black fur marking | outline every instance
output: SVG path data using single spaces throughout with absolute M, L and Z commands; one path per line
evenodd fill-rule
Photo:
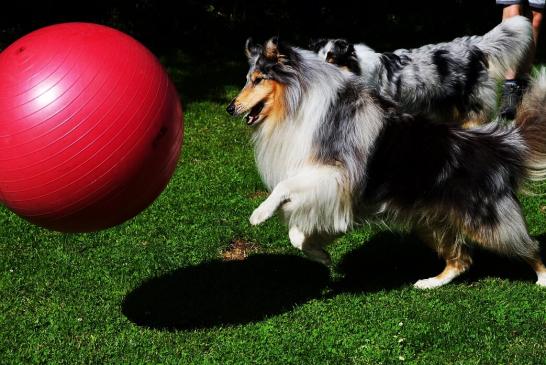
M 487 63 L 486 58 L 484 54 L 480 49 L 476 47 L 471 47 L 469 53 L 468 62 L 465 69 L 465 82 L 463 94 L 463 97 L 466 98 L 465 103 L 469 103 L 468 102 L 470 95 L 474 90 L 482 77 L 487 77 Z M 470 108 L 474 108 L 476 106 L 469 105 Z
M 503 38 L 508 39 L 516 39 L 518 38 L 518 34 L 510 29 L 505 27 L 506 28 L 502 28 Z
M 366 102 L 362 95 L 363 85 L 355 79 L 346 83 L 338 92 L 336 100 L 333 100 L 325 119 L 315 133 L 314 138 L 314 145 L 321 147 L 315 151 L 317 160 L 327 164 L 332 164 L 340 162 L 346 165 L 351 161 L 363 161 L 365 157 L 360 144 L 354 139 L 356 126 L 354 121 L 356 121 L 355 114 Z
M 506 141 L 507 130 L 501 133 L 481 132 L 477 130 L 464 130 L 454 127 L 431 122 L 418 118 L 414 120 L 408 117 L 397 117 L 390 121 L 377 141 L 368 165 L 368 180 L 361 198 L 367 202 L 376 202 L 389 201 L 399 208 L 409 212 L 424 207 L 437 206 L 452 207 L 460 217 L 467 217 L 477 227 L 483 224 L 491 225 L 498 222 L 497 200 L 506 197 L 514 197 L 518 186 L 525 174 L 522 150 Z
M 396 81 L 396 92 L 395 97 L 394 95 L 395 100 L 400 100 L 402 96 L 402 89 L 403 81 L 403 77 L 401 74 Z
M 403 55 L 399 56 L 393 53 L 389 52 L 385 52 L 380 55 L 380 61 L 385 70 L 387 74 L 387 78 L 389 81 L 392 80 L 394 74 L 396 74 L 412 60 L 407 55 Z
M 437 69 L 437 71 L 441 81 L 445 80 L 445 78 L 449 75 L 450 69 L 449 62 L 449 57 L 445 56 L 450 53 L 446 50 L 440 49 L 433 53 L 432 60 Z
M 460 61 L 447 50 L 441 49 L 434 52 L 432 56 L 432 62 L 436 66 L 440 80 L 446 87 L 443 95 L 436 99 L 428 100 L 434 105 L 436 110 L 443 111 L 448 113 L 455 107 L 460 113 L 465 114 L 471 111 L 478 112 L 484 107 L 474 94 L 478 88 L 478 85 L 488 78 L 487 62 L 486 57 L 482 51 L 476 47 L 470 47 L 464 59 Z

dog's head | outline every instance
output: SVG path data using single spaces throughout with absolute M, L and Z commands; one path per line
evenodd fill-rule
M 353 44 L 344 39 L 320 39 L 315 41 L 311 41 L 309 45 L 310 49 L 319 55 L 319 57 L 327 62 L 349 70 L 349 71 L 359 74 L 358 61 L 355 49 Z
M 247 77 L 247 82 L 236 98 L 228 105 L 227 110 L 231 115 L 245 115 L 245 119 L 248 125 L 256 125 L 268 121 L 278 121 L 286 116 L 286 87 L 294 79 L 296 72 L 295 65 L 298 57 L 292 48 L 279 42 L 277 38 L 272 38 L 263 45 L 255 44 L 250 37 L 246 42 L 245 51 L 250 67 Z

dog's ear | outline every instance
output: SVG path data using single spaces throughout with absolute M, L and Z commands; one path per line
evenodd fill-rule
M 278 58 L 279 52 L 278 37 L 273 37 L 267 41 L 265 47 L 265 56 L 269 59 L 273 60 Z
M 308 48 L 312 51 L 318 53 L 322 47 L 323 48 L 328 42 L 328 40 L 326 39 L 321 38 L 319 39 L 311 39 L 309 42 Z
M 339 55 L 343 55 L 348 56 L 355 52 L 353 44 L 344 39 L 337 39 L 335 43 L 336 48 Z
M 279 41 L 278 37 L 273 37 L 267 41 L 265 45 L 264 54 L 269 60 L 278 63 L 282 64 L 287 63 L 290 53 L 291 55 L 291 50 L 289 46 Z
M 249 37 L 246 41 L 245 46 L 245 53 L 247 57 L 247 58 L 252 59 L 256 57 L 261 53 L 263 49 L 262 46 L 253 42 L 252 38 Z
M 349 55 L 355 55 L 356 53 L 354 46 L 354 44 L 350 43 L 351 44 L 348 44 L 347 48 L 347 52 L 345 52 Z

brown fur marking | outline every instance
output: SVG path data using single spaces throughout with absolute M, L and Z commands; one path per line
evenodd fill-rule
M 429 227 L 420 227 L 417 231 L 417 233 L 422 240 L 433 249 L 446 261 L 446 265 L 444 269 L 436 278 L 441 279 L 453 272 L 461 273 L 466 271 L 472 265 L 472 259 L 470 253 L 470 249 L 462 242 L 458 242 L 457 234 L 453 231 L 433 229 Z

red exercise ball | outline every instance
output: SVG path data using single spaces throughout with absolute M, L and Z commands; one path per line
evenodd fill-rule
M 177 92 L 157 59 L 141 44 L 126 34 L 105 26 L 87 23 L 65 23 L 42 28 L 19 39 L 0 54 L 0 199 L 12 211 L 31 222 L 50 229 L 66 232 L 88 232 L 111 227 L 132 218 L 152 203 L 165 187 L 173 173 L 179 157 L 183 138 L 183 115 Z

